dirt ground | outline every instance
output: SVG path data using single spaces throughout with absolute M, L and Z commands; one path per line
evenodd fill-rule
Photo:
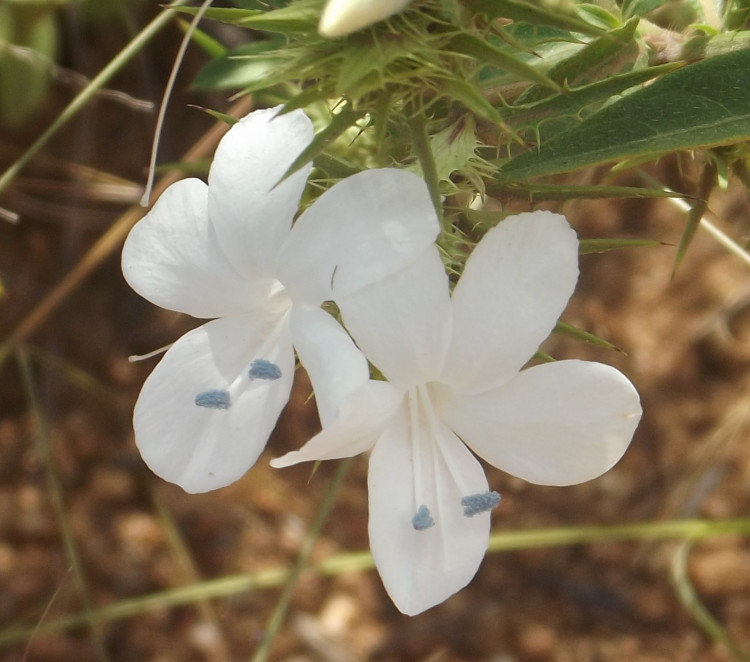
M 264 457 L 239 483 L 208 495 L 189 495 L 149 474 L 134 447 L 130 417 L 140 386 L 157 359 L 130 364 L 126 357 L 164 346 L 197 322 L 156 308 L 132 293 L 121 277 L 116 249 L 22 345 L 38 398 L 35 407 L 24 390 L 16 356 L 0 367 L 0 662 L 89 661 L 187 662 L 248 660 L 258 646 L 280 590 L 263 589 L 171 608 L 161 606 L 93 626 L 84 624 L 10 641 L 3 639 L 16 626 L 40 627 L 93 606 L 101 607 L 202 580 L 284 567 L 292 563 L 336 466 L 327 462 L 311 479 L 309 466 L 271 471 L 267 460 L 303 443 L 318 424 L 303 375 Z M 553 488 L 529 485 L 489 468 L 490 484 L 504 496 L 492 519 L 495 531 L 591 524 L 610 524 L 698 517 L 716 519 L 747 516 L 750 506 L 750 269 L 701 230 L 674 277 L 674 256 L 685 220 L 665 201 L 571 203 L 564 210 L 581 237 L 657 238 L 664 245 L 582 257 L 580 287 L 562 319 L 612 341 L 621 351 L 601 349 L 553 336 L 543 348 L 557 357 L 589 358 L 616 365 L 632 379 L 642 396 L 645 417 L 625 458 L 603 478 L 577 487 Z M 680 547 L 675 543 L 617 542 L 489 554 L 470 586 L 440 606 L 411 619 L 392 607 L 374 571 L 345 572 L 331 578 L 305 572 L 297 586 L 287 621 L 273 647 L 271 659 L 289 662 L 657 662 L 725 662 L 734 659 L 726 647 L 709 639 L 681 605 L 669 576 Z M 7 292 L 0 300 L 0 338 L 5 338 L 72 269 L 98 238 L 139 198 L 154 125 L 154 112 L 119 96 L 102 95 L 71 122 L 0 198 L 0 206 L 20 214 L 18 224 L 0 220 L 0 278 Z M 715 537 L 691 548 L 687 571 L 705 605 L 741 647 L 750 650 L 750 541 L 740 537 Z M 331 517 L 313 552 L 312 562 L 367 548 L 366 458 L 358 458 L 348 474 Z M 127 37 L 118 23 L 82 26 L 71 13 L 61 24 L 64 45 L 61 64 L 88 77 L 95 74 Z M 226 99 L 198 97 L 187 90 L 189 73 L 179 80 L 166 125 L 161 162 L 176 160 L 213 122 L 187 103 L 227 108 Z M 180 34 L 170 29 L 109 86 L 140 100 L 158 101 Z M 25 127 L 0 132 L 0 166 L 7 167 L 79 89 L 63 75 L 53 82 L 47 103 Z M 731 191 L 710 200 L 718 224 L 743 244 L 750 236 L 750 196 Z M 658 164 L 656 171 L 678 190 L 695 191 L 695 168 L 686 157 Z M 71 546 L 80 561 L 83 588 L 71 567 Z M 199 58 L 192 56 L 186 70 L 194 71 Z

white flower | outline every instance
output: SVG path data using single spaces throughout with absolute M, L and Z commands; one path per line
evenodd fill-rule
M 325 193 L 292 225 L 311 165 L 279 183 L 286 170 L 313 138 L 312 124 L 301 110 L 277 116 L 278 108 L 253 112 L 233 126 L 219 144 L 207 184 L 197 179 L 182 180 L 167 189 L 150 212 L 132 229 L 122 252 L 122 270 L 131 287 L 156 305 L 201 318 L 217 318 L 184 335 L 170 348 L 144 384 L 134 412 L 135 443 L 152 471 L 190 492 L 201 492 L 227 485 L 242 476 L 257 460 L 289 396 L 294 370 L 294 345 L 303 364 L 307 356 L 315 367 L 313 383 L 322 423 L 332 420 L 342 396 L 368 379 L 367 363 L 337 322 L 318 306 L 331 297 L 332 288 L 348 295 L 405 267 L 431 244 L 440 228 L 424 182 L 413 174 L 391 169 L 365 171 L 340 182 Z
M 329 38 L 341 37 L 362 29 L 370 25 L 383 20 L 401 11 L 409 4 L 412 0 L 328 0 L 321 17 L 319 24 L 319 33 L 323 36 Z
M 567 360 L 521 369 L 552 329 L 574 289 L 577 278 L 578 241 L 563 216 L 536 211 L 508 218 L 486 235 L 475 248 L 452 295 L 437 250 L 432 246 L 409 268 L 352 296 L 336 297 L 346 326 L 366 356 L 391 382 L 370 381 L 343 399 L 338 418 L 299 450 L 271 462 L 277 468 L 303 461 L 346 457 L 372 448 L 369 466 L 370 542 L 374 559 L 388 593 L 401 611 L 411 616 L 439 603 L 470 582 L 488 546 L 490 511 L 501 498 L 489 489 L 483 470 L 468 448 L 491 464 L 526 481 L 549 485 L 571 485 L 597 477 L 614 465 L 626 450 L 641 414 L 639 398 L 632 384 L 616 369 L 599 363 Z

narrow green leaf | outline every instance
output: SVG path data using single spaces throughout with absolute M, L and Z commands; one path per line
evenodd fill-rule
M 277 53 L 277 49 L 282 47 L 284 41 L 280 39 L 258 41 L 243 45 L 209 61 L 200 71 L 193 82 L 193 88 L 199 90 L 212 90 L 243 89 L 262 82 L 266 86 L 270 78 L 287 62 L 285 58 Z
M 503 117 L 508 124 L 515 127 L 523 127 L 536 126 L 544 120 L 560 116 L 577 117 L 585 107 L 608 99 L 658 76 L 682 67 L 683 63 L 671 63 L 663 65 L 641 69 L 614 76 L 574 89 L 566 90 L 565 94 L 558 95 L 530 104 L 514 106 L 503 111 Z
M 655 247 L 654 246 L 664 245 L 663 243 L 655 240 L 619 238 L 598 238 L 594 239 L 579 239 L 579 255 L 604 253 L 613 250 L 628 248 Z
M 239 25 L 242 20 L 262 14 L 261 10 L 244 9 L 236 8 L 212 8 L 207 9 L 204 13 L 204 18 L 234 25 Z M 199 11 L 199 7 L 182 7 L 177 9 L 178 12 L 187 14 L 194 15 Z
M 700 178 L 697 195 L 688 213 L 686 226 L 681 238 L 677 251 L 673 273 L 679 267 L 708 207 L 708 200 L 713 189 L 717 183 L 718 169 L 715 161 L 711 160 L 704 165 Z
M 660 189 L 625 186 L 604 186 L 600 185 L 586 186 L 571 185 L 523 184 L 515 182 L 506 184 L 492 180 L 486 183 L 486 191 L 494 197 L 503 198 L 511 197 L 527 199 L 532 202 L 558 200 L 613 198 L 634 198 L 638 199 L 672 197 L 685 197 L 681 194 Z
M 329 125 L 317 133 L 310 144 L 298 157 L 284 174 L 280 181 L 284 180 L 296 172 L 307 163 L 313 160 L 331 143 L 364 116 L 364 111 L 345 108 L 333 116 Z
M 190 104 L 190 107 L 197 109 L 207 114 L 215 119 L 225 122 L 228 126 L 232 126 L 239 121 L 236 117 L 211 109 L 199 106 L 194 104 Z
M 467 0 L 468 7 L 476 13 L 483 14 L 490 20 L 500 17 L 526 22 L 535 25 L 547 25 L 557 28 L 561 28 L 589 35 L 600 35 L 605 33 L 606 31 L 590 24 L 572 13 L 557 10 L 541 5 L 537 2 L 526 2 L 522 0 Z
M 324 92 L 315 86 L 310 86 L 286 102 L 278 114 L 281 115 L 288 113 L 301 108 L 304 108 L 311 104 L 326 98 Z
M 291 33 L 316 31 L 324 0 L 300 0 L 290 5 L 269 11 L 233 8 L 210 8 L 205 14 L 205 18 L 231 24 L 236 26 L 286 34 Z M 183 8 L 179 11 L 195 15 L 199 8 Z
M 595 334 L 583 330 L 561 321 L 558 321 L 554 328 L 553 332 L 573 338 L 593 345 L 599 347 L 618 351 L 622 351 L 616 346 L 608 341 L 603 339 Z
M 323 153 L 319 153 L 314 159 L 314 166 L 318 169 L 330 179 L 343 179 L 353 175 L 361 171 L 361 168 L 347 161 L 340 157 Z
M 446 45 L 444 49 L 472 57 L 479 61 L 516 75 L 523 81 L 534 81 L 545 88 L 560 92 L 563 91 L 559 85 L 534 67 L 515 57 L 508 51 L 497 48 L 478 38 L 466 33 L 462 33 L 452 38 Z
M 718 56 L 684 67 L 629 95 L 589 117 L 575 127 L 552 138 L 537 149 L 523 153 L 506 164 L 499 175 L 500 180 L 507 181 L 567 172 L 625 158 L 661 154 L 673 151 L 736 143 L 750 138 L 750 85 L 747 80 L 750 69 L 750 49 Z
M 5 6 L 0 1 L 0 124 L 12 128 L 23 125 L 43 102 L 52 74 L 53 62 L 58 40 L 56 19 L 53 7 L 28 4 Z
M 634 18 L 615 30 L 610 31 L 607 35 L 594 40 L 569 57 L 553 66 L 548 73 L 549 78 L 557 84 L 569 87 L 578 87 L 628 71 L 632 68 L 639 54 L 639 48 L 634 39 L 635 31 L 640 19 Z M 525 92 L 519 99 L 518 103 L 527 103 L 539 100 L 550 96 L 549 89 L 544 89 L 534 86 Z
M 443 83 L 448 98 L 462 103 L 465 107 L 484 119 L 503 128 L 509 134 L 513 140 L 522 143 L 521 139 L 505 122 L 500 114 L 484 96 L 480 94 L 476 87 L 465 81 L 453 78 L 447 78 Z
M 643 16 L 672 0 L 623 0 L 622 7 L 623 15 L 627 17 L 636 16 Z
M 204 31 L 197 27 L 193 27 L 191 37 L 191 41 L 207 54 L 211 58 L 217 58 L 221 57 L 227 53 L 227 48 L 219 41 Z M 180 29 L 185 33 L 189 32 L 191 23 L 181 18 L 177 21 Z

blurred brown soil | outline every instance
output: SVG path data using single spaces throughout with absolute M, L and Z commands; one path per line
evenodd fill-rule
M 610 340 L 623 351 L 604 350 L 555 336 L 544 347 L 555 356 L 595 359 L 618 366 L 636 383 L 646 414 L 628 453 L 616 468 L 597 481 L 571 488 L 538 487 L 489 469 L 490 482 L 504 497 L 492 520 L 495 531 L 574 525 L 636 522 L 687 517 L 730 518 L 750 513 L 750 454 L 747 443 L 750 418 L 750 270 L 701 231 L 674 278 L 673 263 L 684 220 L 666 201 L 572 203 L 564 210 L 582 237 L 648 237 L 665 244 L 582 257 L 580 287 L 562 319 Z M 130 415 L 142 381 L 157 360 L 129 364 L 126 356 L 166 345 L 197 322 L 152 307 L 132 293 L 123 282 L 114 254 L 29 339 L 26 347 L 48 432 L 51 463 L 91 604 L 101 606 L 206 579 L 276 568 L 291 564 L 335 468 L 325 463 L 312 477 L 308 466 L 272 471 L 267 460 L 303 443 L 318 424 L 303 375 L 262 461 L 235 485 L 207 495 L 190 495 L 153 477 L 143 465 L 133 444 Z M 709 640 L 681 606 L 669 579 L 677 544 L 624 542 L 489 554 L 471 585 L 441 606 L 410 619 L 393 608 L 374 572 L 345 573 L 333 578 L 304 573 L 295 594 L 289 617 L 273 649 L 272 660 L 302 662 L 621 662 L 725 662 L 733 659 L 726 648 Z M 1 198 L 0 205 L 22 215 L 17 225 L 0 220 L 0 277 L 7 291 L 0 301 L 0 337 L 5 337 L 140 193 L 155 114 L 104 95 L 68 126 Z M 14 624 L 41 625 L 86 608 L 68 558 L 42 451 L 16 365 L 11 359 L 0 370 L 0 639 Z M 247 661 L 257 646 L 280 592 L 274 588 L 173 608 L 159 608 L 114 621 L 38 635 L 0 648 L 0 661 Z M 750 650 L 750 542 L 727 536 L 694 545 L 688 572 L 705 604 L 741 646 Z M 366 458 L 359 458 L 349 473 L 332 516 L 314 551 L 313 561 L 367 548 Z M 127 37 L 116 23 L 81 26 L 71 12 L 61 26 L 67 38 L 62 63 L 89 76 L 95 73 Z M 169 30 L 111 85 L 140 99 L 157 102 L 180 34 Z M 180 81 L 168 117 L 161 162 L 175 160 L 212 122 L 186 105 L 189 101 L 226 109 L 226 99 L 198 97 L 187 90 L 188 73 Z M 77 90 L 57 80 L 46 105 L 28 126 L 0 134 L 0 165 L 7 166 Z M 723 229 L 744 242 L 750 233 L 750 200 L 734 193 L 710 201 Z M 678 190 L 695 191 L 695 166 L 686 158 L 660 164 L 659 171 Z M 105 199 L 93 183 L 112 183 L 118 199 Z M 200 58 L 194 53 L 186 68 L 193 71 Z M 84 165 L 100 173 L 92 181 Z

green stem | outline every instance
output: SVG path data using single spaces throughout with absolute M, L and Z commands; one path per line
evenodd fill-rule
M 320 505 L 306 537 L 302 544 L 294 565 L 287 574 L 284 589 L 269 620 L 262 642 L 252 658 L 252 662 L 266 662 L 272 645 L 285 619 L 300 575 L 307 565 L 315 544 L 335 504 L 337 494 L 345 476 L 352 462 L 352 458 L 347 458 L 340 463 Z
M 738 660 L 750 661 L 750 651 L 743 650 L 718 621 L 714 617 L 703 603 L 690 580 L 688 572 L 688 556 L 693 543 L 685 541 L 678 548 L 673 559 L 671 573 L 672 584 L 682 605 L 706 634 L 715 641 L 720 643 L 727 647 L 732 655 Z
M 67 517 L 67 510 L 63 493 L 63 487 L 54 467 L 51 450 L 51 443 L 47 424 L 42 412 L 28 356 L 23 348 L 19 348 L 16 352 L 18 366 L 25 394 L 31 414 L 37 452 L 43 464 L 50 500 L 60 531 L 67 560 L 72 570 L 84 607 L 83 622 L 89 626 L 97 656 L 101 660 L 109 660 L 104 643 L 100 620 L 95 609 L 75 542 L 74 536 Z
M 431 199 L 439 220 L 442 234 L 446 232 L 444 215 L 443 214 L 439 178 L 436 165 L 429 141 L 426 123 L 422 113 L 418 109 L 409 121 L 414 150 L 422 169 L 423 176 L 427 185 Z
M 607 526 L 579 527 L 565 527 L 525 531 L 508 531 L 492 534 L 488 548 L 490 552 L 511 551 L 533 548 L 543 548 L 582 544 L 593 544 L 619 541 L 696 540 L 725 535 L 742 535 L 750 537 L 750 517 L 720 521 L 698 520 L 680 520 Z M 224 577 L 128 600 L 122 600 L 92 612 L 99 622 L 113 621 L 136 616 L 145 612 L 190 604 L 200 600 L 217 599 L 251 591 L 275 588 L 284 585 L 289 579 L 291 570 L 279 567 L 255 573 Z M 89 614 L 74 614 L 33 627 L 16 627 L 0 632 L 0 647 L 24 640 L 33 634 L 39 636 L 80 627 L 89 621 Z M 334 556 L 310 566 L 309 570 L 324 576 L 335 576 L 344 573 L 371 570 L 374 566 L 371 554 L 365 550 Z
M 97 91 L 101 88 L 133 57 L 142 49 L 145 44 L 161 30 L 172 17 L 172 9 L 187 4 L 190 0 L 175 0 L 154 19 L 114 58 L 110 62 L 68 105 L 39 137 L 0 177 L 0 192 L 2 192 L 26 165 L 67 122 L 84 107 Z

